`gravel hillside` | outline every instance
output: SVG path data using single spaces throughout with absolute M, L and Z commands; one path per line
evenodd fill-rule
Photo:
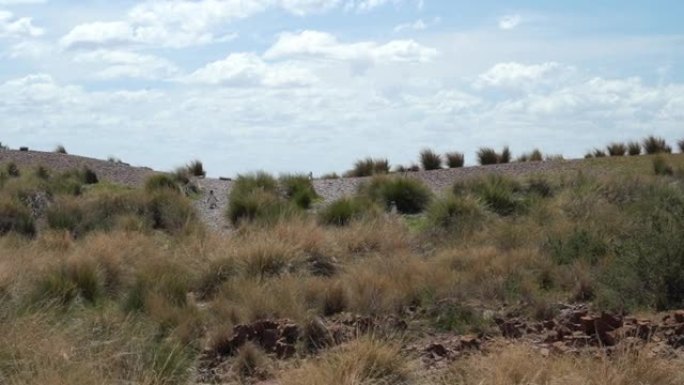
M 147 178 L 157 172 L 149 168 L 135 167 L 124 164 L 71 155 L 35 151 L 23 152 L 11 150 L 0 151 L 0 163 L 15 162 L 20 168 L 33 167 L 40 165 L 60 171 L 78 168 L 87 167 L 95 171 L 100 179 L 131 186 L 142 186 Z M 559 160 L 555 161 L 518 163 L 430 171 L 408 172 L 406 176 L 421 180 L 435 192 L 442 192 L 456 181 L 488 174 L 503 174 L 511 176 L 520 176 L 551 172 L 555 173 L 572 172 L 581 168 L 583 160 Z M 228 203 L 227 197 L 233 182 L 209 178 L 197 180 L 202 190 L 202 196 L 195 201 L 195 205 L 205 223 L 212 228 L 218 230 L 228 229 L 229 225 L 223 215 Z M 327 203 L 343 196 L 354 194 L 360 184 L 369 178 L 339 178 L 341 179 L 315 180 L 314 187 Z M 212 190 L 218 199 L 218 206 L 211 210 L 206 198 Z

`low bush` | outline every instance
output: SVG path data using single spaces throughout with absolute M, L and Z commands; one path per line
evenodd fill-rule
M 596 148 L 593 152 L 593 157 L 598 158 L 606 157 L 606 154 L 603 150 L 597 149 Z
M 319 213 L 319 219 L 322 223 L 327 225 L 342 226 L 347 225 L 354 220 L 360 219 L 372 213 L 373 209 L 373 204 L 369 201 L 359 197 L 343 197 L 325 206 Z
M 678 145 L 680 152 L 680 153 L 684 153 L 684 139 L 678 141 Z
M 523 188 L 521 184 L 512 179 L 497 175 L 491 175 L 486 178 L 474 181 L 470 187 L 471 191 L 482 200 L 485 205 L 492 211 L 502 216 L 506 216 L 524 212 L 528 206 L 528 202 L 523 193 Z
M 314 201 L 319 198 L 318 194 L 316 192 L 312 182 L 307 175 L 286 175 L 280 177 L 279 182 L 284 191 L 286 198 L 302 209 L 309 209 Z
M 157 174 L 148 178 L 145 183 L 145 190 L 150 193 L 158 191 L 167 190 L 178 192 L 180 192 L 179 186 L 176 181 L 174 177 L 168 174 Z
M 64 146 L 60 144 L 61 145 L 57 145 L 54 151 L 55 153 L 62 154 L 67 154 L 67 152 Z
M 543 155 L 541 151 L 537 149 L 534 149 L 533 151 L 527 154 L 524 154 L 517 158 L 518 163 L 519 162 L 532 162 L 543 161 L 544 159 Z
M 499 157 L 497 153 L 494 149 L 490 148 L 480 148 L 477 153 L 478 161 L 480 165 L 488 165 L 497 164 L 499 161 Z
M 658 137 L 650 136 L 646 138 L 642 142 L 645 153 L 650 155 L 654 154 L 663 153 L 671 153 L 672 151 L 671 147 L 666 143 L 665 139 Z
M 446 154 L 445 153 L 446 162 L 448 167 L 451 168 L 460 168 L 464 166 L 464 154 L 459 152 L 450 152 Z
M 414 214 L 419 213 L 425 210 L 431 199 L 432 195 L 431 191 L 420 181 L 415 179 L 402 177 L 394 178 L 384 177 L 375 177 L 369 182 L 360 187 L 360 192 L 372 200 L 379 203 L 389 210 L 394 205 L 399 213 L 406 214 Z
M 388 159 L 374 159 L 368 158 L 356 161 L 352 170 L 347 171 L 345 174 L 346 177 L 364 177 L 376 175 L 387 174 L 390 172 L 390 167 Z
M 469 196 L 457 196 L 453 194 L 449 194 L 444 197 L 437 199 L 432 202 L 427 210 L 427 222 L 433 228 L 441 229 L 459 232 L 465 232 L 473 228 L 484 219 L 485 215 L 481 202 L 476 198 Z
M 668 164 L 665 158 L 661 156 L 656 156 L 652 162 L 653 168 L 656 175 L 673 175 L 674 171 L 672 167 Z
M 13 177 L 20 177 L 21 173 L 18 167 L 15 162 L 11 162 L 6 165 L 5 169 L 8 176 Z
M 420 154 L 420 161 L 422 166 L 424 170 L 436 170 L 442 168 L 442 159 L 440 155 L 429 149 L 423 149 Z
M 34 236 L 36 232 L 35 222 L 29 210 L 17 200 L 7 197 L 0 196 L 0 236 L 10 233 L 15 233 L 26 236 Z
M 206 175 L 206 171 L 204 170 L 203 163 L 199 160 L 193 160 L 188 164 L 186 165 L 186 169 L 192 176 L 199 177 L 205 177 Z
M 226 215 L 233 225 L 237 225 L 248 222 L 258 222 L 265 225 L 274 224 L 283 219 L 291 217 L 298 213 L 298 207 L 291 203 L 282 199 L 274 193 L 260 189 L 256 189 L 248 193 L 231 194 Z
M 504 147 L 504 148 L 499 156 L 498 163 L 502 163 L 503 164 L 508 163 L 511 161 L 512 155 L 510 150 L 508 146 Z
M 624 143 L 612 143 L 607 146 L 607 151 L 610 156 L 624 156 L 627 152 L 627 147 Z
M 637 156 L 641 154 L 641 144 L 637 142 L 629 142 L 627 145 L 627 151 L 630 156 Z

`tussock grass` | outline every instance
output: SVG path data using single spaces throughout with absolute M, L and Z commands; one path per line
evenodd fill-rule
M 627 150 L 629 155 L 632 156 L 637 156 L 641 154 L 641 144 L 638 142 L 629 142 L 627 145 Z
M 642 140 L 642 145 L 645 153 L 650 155 L 654 154 L 663 153 L 671 153 L 672 149 L 663 138 L 652 136 L 650 136 Z
M 432 192 L 419 180 L 406 177 L 393 177 L 379 176 L 373 178 L 368 182 L 359 187 L 359 193 L 373 201 L 377 202 L 389 210 L 395 207 L 399 213 L 408 214 L 415 214 L 424 211 L 432 198 Z
M 534 384 L 557 385 L 569 384 L 604 385 L 633 385 L 654 384 L 672 385 L 681 383 L 684 379 L 681 373 L 676 367 L 682 364 L 678 359 L 671 361 L 659 358 L 649 358 L 635 351 L 620 351 L 613 357 L 595 357 L 587 355 L 554 355 L 546 358 L 541 356 L 530 347 L 521 345 L 504 347 L 501 351 L 486 356 L 475 355 L 452 364 L 448 372 L 434 380 L 436 384 L 508 385 L 513 384 Z
M 389 174 L 390 170 L 390 165 L 388 159 L 374 159 L 370 157 L 356 161 L 353 168 L 345 173 L 345 177 L 365 177 L 375 175 Z
M 416 383 L 413 364 L 403 357 L 396 346 L 391 344 L 372 339 L 363 339 L 343 346 L 325 355 L 320 359 L 306 364 L 301 368 L 284 373 L 280 379 L 281 383 L 285 385 L 332 384 L 348 385 L 361 384 L 409 384 Z
M 430 149 L 425 149 L 420 152 L 420 162 L 424 170 L 436 170 L 442 168 L 442 157 Z
M 623 156 L 627 153 L 628 149 L 626 145 L 622 143 L 619 143 L 615 142 L 617 143 L 612 143 L 607 146 L 607 151 L 610 156 Z
M 465 160 L 464 154 L 459 152 L 450 152 L 446 154 L 445 155 L 447 168 L 460 168 L 464 166 Z

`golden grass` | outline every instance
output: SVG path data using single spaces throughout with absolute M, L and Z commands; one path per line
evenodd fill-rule
M 638 352 L 634 351 L 617 352 L 615 357 L 597 357 L 589 355 L 574 356 L 570 355 L 544 357 L 537 351 L 525 345 L 509 345 L 488 356 L 475 355 L 453 364 L 446 373 L 433 380 L 435 384 L 492 385 L 676 385 L 684 383 L 684 375 L 681 368 L 684 363 L 681 359 L 670 359 L 649 357 L 646 350 Z

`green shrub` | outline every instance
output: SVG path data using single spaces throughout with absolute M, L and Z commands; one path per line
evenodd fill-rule
M 32 295 L 33 302 L 43 302 L 56 303 L 62 305 L 67 305 L 78 297 L 91 304 L 97 303 L 104 293 L 103 280 L 96 262 L 92 260 L 83 259 L 64 263 L 47 271 L 43 276 L 39 278 L 35 284 Z
M 298 213 L 298 207 L 291 203 L 282 199 L 274 193 L 259 189 L 256 189 L 249 193 L 231 194 L 226 215 L 233 225 L 238 225 L 244 222 L 251 222 L 256 221 L 262 224 L 274 224 L 283 219 L 292 217 Z
M 543 159 L 543 155 L 541 151 L 537 149 L 534 149 L 530 155 L 530 161 L 542 161 Z
M 485 215 L 480 201 L 470 196 L 457 196 L 453 194 L 448 194 L 447 196 L 434 200 L 430 205 L 427 211 L 427 222 L 433 228 L 437 228 L 447 230 L 454 230 L 458 232 L 464 232 L 474 227 L 477 223 L 481 222 Z
M 16 200 L 6 197 L 0 197 L 0 236 L 5 235 L 11 232 L 26 236 L 34 236 L 36 232 L 35 222 L 31 215 L 30 211 L 23 205 Z
M 415 179 L 402 177 L 392 178 L 379 176 L 374 178 L 367 183 L 361 186 L 360 192 L 372 200 L 381 204 L 388 210 L 395 204 L 397 211 L 403 214 L 415 214 L 423 211 L 429 203 L 432 195 L 430 190 L 420 181 Z
M 593 152 L 593 157 L 597 158 L 601 158 L 606 156 L 606 154 L 603 150 L 597 149 L 596 148 Z
M 203 163 L 199 160 L 193 160 L 187 165 L 186 166 L 187 171 L 192 175 L 196 177 L 204 177 L 206 176 L 206 172 L 203 167 Z
M 641 144 L 637 142 L 629 142 L 627 145 L 627 150 L 629 155 L 632 156 L 636 156 L 641 154 Z
M 278 190 L 278 182 L 276 178 L 267 173 L 260 171 L 260 172 L 242 175 L 238 175 L 233 184 L 230 194 L 231 197 L 239 195 L 248 194 L 256 190 L 259 190 L 276 194 Z
M 356 161 L 353 169 L 346 172 L 344 176 L 351 177 L 364 177 L 376 175 L 387 174 L 390 172 L 390 167 L 388 159 L 374 159 L 368 158 Z
M 598 277 L 600 288 L 597 294 L 599 303 L 610 308 L 624 309 L 648 307 L 663 310 L 681 308 L 684 304 L 684 238 L 680 235 L 684 233 L 684 192 L 681 186 L 662 181 L 624 186 L 637 198 L 620 203 L 620 210 L 631 217 L 639 219 L 632 223 L 630 230 L 621 235 L 615 252 L 616 256 L 610 260 L 608 266 Z
M 528 203 L 522 193 L 522 186 L 517 182 L 511 179 L 497 175 L 491 175 L 483 179 L 474 182 L 471 187 L 473 193 L 482 200 L 487 207 L 492 211 L 502 216 L 506 216 L 523 212 L 527 209 Z
M 490 148 L 480 148 L 477 153 L 478 161 L 480 165 L 488 165 L 497 164 L 499 161 L 499 156 L 494 149 Z
M 671 153 L 672 151 L 671 147 L 666 143 L 665 139 L 659 137 L 649 136 L 643 140 L 643 148 L 646 154 L 653 155 L 651 154 L 666 153 Z
M 155 174 L 147 179 L 145 183 L 145 190 L 148 192 L 153 192 L 167 190 L 173 191 L 180 192 L 179 186 L 176 181 L 174 177 L 168 174 Z
M 49 170 L 45 167 L 41 165 L 40 165 L 35 168 L 34 172 L 34 176 L 42 180 L 47 180 L 50 178 L 50 174 Z
M 48 226 L 52 229 L 67 230 L 73 234 L 81 233 L 85 215 L 84 208 L 80 202 L 80 201 L 70 197 L 60 197 L 46 210 L 46 215 Z
M 511 161 L 512 155 L 510 150 L 508 146 L 505 146 L 498 158 L 498 163 L 502 163 L 503 164 L 508 163 Z
M 61 145 L 57 145 L 54 151 L 55 153 L 62 154 L 67 154 L 67 152 L 64 146 L 60 144 Z
M 86 167 L 82 171 L 82 179 L 84 184 L 89 185 L 100 183 L 96 173 L 92 170 L 91 169 Z
M 568 235 L 564 235 L 559 237 L 549 237 L 546 241 L 546 248 L 549 252 L 552 258 L 557 264 L 564 265 L 570 264 L 577 260 L 583 260 L 595 265 L 601 257 L 608 253 L 609 248 L 605 241 L 603 236 L 592 231 L 578 228 Z
M 680 153 L 684 153 L 684 139 L 678 141 L 678 145 L 680 152 Z
M 373 211 L 373 206 L 371 202 L 358 197 L 351 198 L 349 197 L 343 197 L 325 206 L 319 213 L 319 218 L 322 223 L 329 225 L 344 226 L 350 223 L 351 221 L 360 219 L 367 215 Z
M 7 174 L 11 177 L 20 177 L 21 173 L 18 167 L 14 162 L 11 162 L 7 164 L 5 169 Z
M 446 162 L 448 167 L 451 168 L 460 168 L 464 166 L 464 154 L 459 152 L 450 152 L 446 154 L 445 153 Z
M 319 197 L 315 190 L 312 182 L 307 175 L 286 175 L 281 177 L 279 181 L 284 191 L 286 198 L 302 209 L 309 209 L 312 203 Z
M 526 189 L 528 193 L 536 195 L 543 198 L 548 198 L 554 196 L 554 187 L 550 184 L 546 178 L 539 176 L 528 179 Z
M 173 234 L 179 233 L 189 228 L 190 224 L 196 223 L 196 214 L 189 200 L 183 196 L 176 193 L 170 190 L 155 191 L 147 198 L 146 207 L 146 213 L 153 228 L 166 231 Z
M 607 151 L 610 156 L 623 156 L 627 153 L 627 149 L 628 150 L 626 145 L 622 143 L 612 143 L 607 146 Z
M 673 169 L 667 162 L 665 158 L 659 155 L 654 158 L 652 162 L 654 171 L 656 175 L 673 175 L 674 173 Z
M 436 170 L 442 168 L 442 159 L 440 155 L 429 149 L 423 149 L 420 154 L 420 161 L 422 166 L 424 170 Z

